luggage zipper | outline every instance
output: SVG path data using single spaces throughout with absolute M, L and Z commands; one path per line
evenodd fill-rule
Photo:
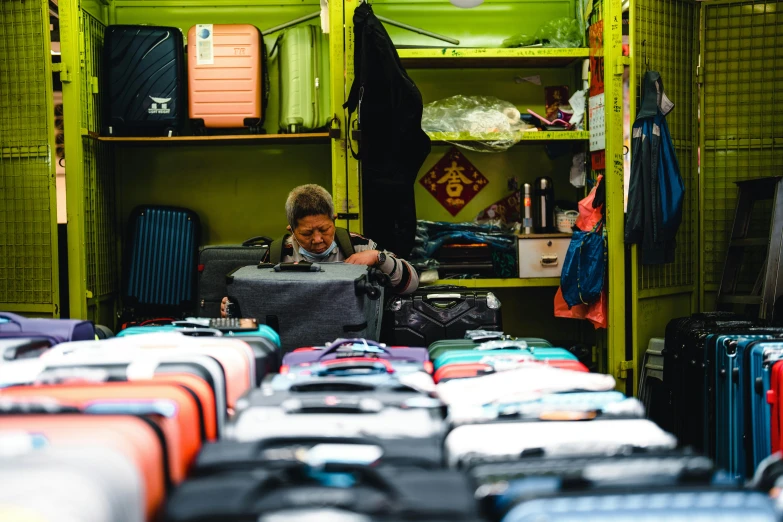
M 317 32 L 315 26 L 310 26 L 311 44 L 313 51 L 314 57 L 313 61 L 314 67 L 313 75 L 315 84 L 315 97 L 313 107 L 314 111 L 313 116 L 313 123 L 312 128 L 317 128 L 320 122 L 318 122 L 319 108 L 319 98 L 320 78 L 318 77 L 319 69 L 318 64 L 319 54 L 319 50 L 317 47 Z

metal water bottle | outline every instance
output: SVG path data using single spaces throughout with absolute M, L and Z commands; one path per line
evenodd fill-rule
M 533 226 L 536 233 L 550 233 L 556 230 L 554 219 L 554 190 L 551 178 L 547 177 L 538 177 L 535 182 L 533 205 Z
M 524 187 L 523 210 L 523 234 L 532 234 L 533 230 L 532 208 L 531 189 L 531 185 L 525 182 Z

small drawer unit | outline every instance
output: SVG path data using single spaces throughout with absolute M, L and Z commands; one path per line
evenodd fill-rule
M 571 239 L 571 234 L 539 234 L 519 235 L 518 245 L 519 271 L 519 277 L 524 279 L 537 278 L 547 278 L 560 277 L 562 267 Z

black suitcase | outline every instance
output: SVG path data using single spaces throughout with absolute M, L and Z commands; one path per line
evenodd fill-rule
M 197 266 L 196 262 L 201 233 L 199 216 L 191 210 L 173 207 L 141 206 L 133 210 L 129 219 L 127 244 L 123 274 L 124 282 L 123 306 L 126 318 L 153 317 L 166 317 L 183 318 L 194 314 L 196 300 Z
M 396 521 L 459 522 L 480 520 L 468 477 L 459 472 L 447 470 L 389 469 L 358 465 L 327 465 L 316 471 L 300 463 L 292 463 L 288 468 L 227 473 L 187 480 L 171 496 L 166 507 L 165 520 L 169 522 L 211 522 L 267 520 L 266 516 L 277 514 L 282 515 L 291 510 L 340 510 L 368 516 L 369 520 Z
M 690 446 L 704 451 L 704 441 L 705 427 L 707 423 L 706 410 L 710 405 L 708 389 L 709 362 L 706 357 L 705 346 L 707 337 L 714 333 L 736 331 L 753 327 L 753 322 L 744 320 L 741 316 L 726 312 L 695 314 L 689 317 L 675 319 L 669 322 L 666 328 L 664 348 L 663 352 L 665 368 L 663 386 L 669 397 L 670 408 L 662 418 L 651 418 L 664 429 L 676 435 L 682 446 Z
M 464 338 L 465 332 L 471 330 L 481 330 L 502 331 L 502 316 L 500 308 L 500 302 L 493 293 L 486 290 L 477 290 L 456 286 L 436 286 L 424 288 L 408 296 L 396 296 L 389 301 L 385 310 L 382 340 L 391 345 L 427 347 L 437 340 Z
M 222 299 L 228 295 L 226 276 L 233 271 L 243 266 L 256 265 L 262 261 L 267 255 L 272 239 L 264 236 L 259 236 L 247 240 L 239 245 L 220 245 L 203 247 L 199 254 L 198 313 L 199 317 L 220 318 L 220 308 Z
M 228 440 L 204 444 L 191 470 L 190 477 L 205 476 L 234 471 L 250 471 L 258 469 L 280 467 L 309 457 L 308 452 L 319 446 L 341 446 L 338 453 L 332 453 L 333 458 L 340 459 L 343 455 L 351 461 L 355 458 L 356 447 L 373 446 L 380 450 L 380 456 L 367 464 L 376 467 L 385 466 L 425 469 L 442 469 L 444 463 L 441 443 L 433 444 L 431 439 L 381 439 L 370 437 L 327 437 L 315 436 L 288 437 L 250 442 L 243 442 Z
M 184 89 L 184 49 L 182 32 L 177 28 L 136 25 L 115 25 L 107 27 L 104 36 L 103 61 L 103 81 L 104 119 L 105 133 L 109 135 L 124 135 L 153 133 L 165 135 L 174 135 L 180 131 L 185 116 Z

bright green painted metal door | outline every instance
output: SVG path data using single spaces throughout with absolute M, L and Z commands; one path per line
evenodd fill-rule
M 641 266 L 638 247 L 634 247 L 632 266 L 632 302 L 633 306 L 632 335 L 637 361 L 641 361 L 650 339 L 664 336 L 666 324 L 675 317 L 686 316 L 697 310 L 699 193 L 697 151 L 698 92 L 695 86 L 699 52 L 698 35 L 699 10 L 696 0 L 636 0 L 633 4 L 633 40 L 634 66 L 631 80 L 632 106 L 639 105 L 643 76 L 649 68 L 661 73 L 667 95 L 675 104 L 674 110 L 667 117 L 686 190 L 682 224 L 679 229 L 674 263 L 656 266 Z
M 59 315 L 55 170 L 52 159 L 54 152 L 54 114 L 52 88 L 48 1 L 1 0 L 0 5 L 0 310 L 55 316 Z
M 702 4 L 702 24 L 703 44 L 701 78 L 703 96 L 701 109 L 701 152 L 703 221 L 701 243 L 704 254 L 701 273 L 704 296 L 701 307 L 706 310 L 714 310 L 714 298 L 722 273 L 730 230 L 733 221 L 737 190 L 734 181 L 783 174 L 783 127 L 780 122 L 783 117 L 783 0 L 753 1 L 719 1 Z M 767 227 L 769 205 L 754 213 L 752 227 L 761 230 L 750 235 L 763 235 Z M 756 266 L 746 266 L 741 282 L 753 284 L 764 256 L 759 250 Z

